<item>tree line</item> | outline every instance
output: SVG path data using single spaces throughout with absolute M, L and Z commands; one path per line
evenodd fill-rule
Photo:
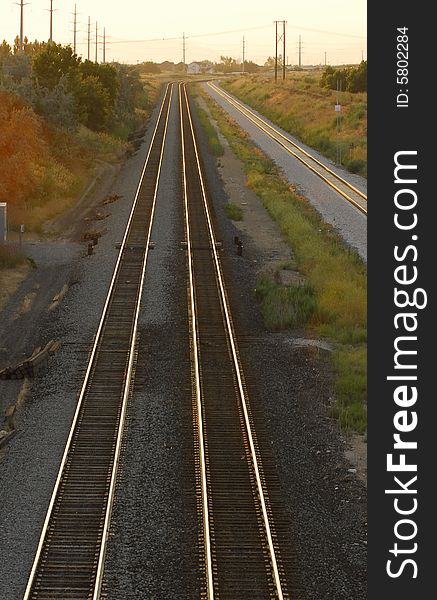
M 148 109 L 148 98 L 138 72 L 135 67 L 118 64 L 100 64 L 80 58 L 70 46 L 64 46 L 52 42 L 46 43 L 37 41 L 30 43 L 25 39 L 23 52 L 19 52 L 18 39 L 12 48 L 5 40 L 0 46 L 0 90 L 12 92 L 24 99 L 36 112 L 55 125 L 73 129 L 82 124 L 95 131 L 117 132 L 126 130 L 135 120 L 135 108 Z
M 320 85 L 325 88 L 334 90 L 338 89 L 338 85 L 342 91 L 357 92 L 367 92 L 367 61 L 362 61 L 358 67 L 348 67 L 341 69 L 335 69 L 329 65 L 325 68 L 321 78 Z

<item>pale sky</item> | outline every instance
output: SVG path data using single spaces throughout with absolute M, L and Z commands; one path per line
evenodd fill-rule
M 366 21 L 367 0 L 361 0 L 275 0 L 271 2 L 263 0 L 216 0 L 212 2 L 165 0 L 150 2 L 142 0 L 76 0 L 78 16 L 77 52 L 87 58 L 87 22 L 90 15 L 92 24 L 91 47 L 91 59 L 95 56 L 95 24 L 97 20 L 100 37 L 105 26 L 107 39 L 106 59 L 132 63 L 150 60 L 160 62 L 167 60 L 178 62 L 182 59 L 182 33 L 186 35 L 186 62 L 205 59 L 218 61 L 221 54 L 231 56 L 241 62 L 243 37 L 245 37 L 246 59 L 262 64 L 275 50 L 275 37 L 274 20 L 286 20 L 286 55 L 290 64 L 298 64 L 298 42 L 301 35 L 303 64 L 324 64 L 326 53 L 327 64 L 357 63 L 367 58 Z M 50 0 L 31 0 L 24 8 L 24 35 L 30 39 L 47 40 L 49 36 L 49 16 Z M 73 43 L 73 22 L 74 0 L 53 0 L 53 39 L 64 44 Z M 10 44 L 19 32 L 20 8 L 11 0 L 0 0 L 0 41 L 5 38 Z M 103 55 L 99 45 L 99 61 Z M 282 53 L 282 42 L 278 53 Z

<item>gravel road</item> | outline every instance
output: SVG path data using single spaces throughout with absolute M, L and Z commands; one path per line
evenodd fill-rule
M 209 86 L 203 82 L 202 87 L 223 109 L 227 111 L 243 130 L 245 130 L 264 153 L 277 163 L 290 183 L 296 187 L 297 191 L 307 198 L 319 212 L 325 221 L 331 224 L 338 232 L 348 245 L 356 249 L 363 260 L 367 261 L 367 217 L 343 199 L 340 195 L 330 188 L 316 175 L 310 171 L 299 161 L 291 156 L 264 132 Z M 284 131 L 260 114 L 254 111 L 262 117 L 292 141 L 299 145 L 363 192 L 367 194 L 367 181 L 361 177 L 351 174 L 340 168 L 311 148 L 305 145 L 301 141 Z

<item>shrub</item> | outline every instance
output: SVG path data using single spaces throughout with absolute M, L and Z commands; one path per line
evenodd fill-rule
M 316 309 L 316 301 L 313 288 L 309 284 L 292 286 L 283 286 L 276 284 L 269 278 L 265 276 L 259 279 L 256 290 L 257 294 L 261 301 L 261 310 L 266 327 L 271 330 L 282 330 L 288 328 L 294 328 L 305 325 L 309 322 Z
M 346 166 L 348 170 L 352 173 L 360 174 L 365 175 L 366 171 L 366 161 L 362 159 L 354 159 L 347 161 Z
M 225 204 L 225 209 L 227 216 L 231 219 L 235 221 L 241 221 L 243 218 L 243 213 L 242 209 L 238 206 L 230 202 L 229 202 Z
M 24 202 L 37 181 L 34 166 L 39 159 L 47 156 L 48 152 L 44 127 L 42 122 L 30 108 L 26 106 L 22 100 L 10 93 L 0 92 L 0 197 L 13 204 Z
M 109 94 L 101 82 L 96 76 L 92 75 L 87 77 L 79 76 L 71 84 L 71 88 L 77 103 L 80 122 L 94 131 L 102 131 L 107 126 L 111 110 L 111 102 Z

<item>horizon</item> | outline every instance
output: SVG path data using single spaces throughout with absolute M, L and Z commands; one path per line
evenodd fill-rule
M 298 65 L 298 44 L 301 35 L 302 65 L 338 64 L 357 64 L 367 57 L 366 20 L 366 0 L 357 0 L 353 5 L 347 0 L 307 0 L 304 7 L 291 10 L 289 1 L 278 0 L 273 7 L 265 7 L 260 1 L 241 3 L 237 8 L 231 0 L 222 0 L 218 14 L 211 14 L 212 7 L 207 9 L 190 0 L 182 7 L 174 0 L 169 0 L 165 6 L 149 11 L 140 0 L 125 0 L 122 10 L 112 3 L 94 0 L 90 9 L 91 33 L 91 60 L 95 55 L 96 19 L 97 19 L 98 60 L 102 60 L 103 40 L 103 26 L 106 30 L 106 62 L 113 61 L 132 64 L 150 61 L 159 63 L 167 61 L 177 63 L 183 60 L 183 38 L 185 34 L 186 63 L 208 60 L 219 62 L 221 56 L 231 56 L 238 62 L 242 61 L 243 35 L 245 39 L 245 59 L 261 65 L 275 53 L 275 34 L 274 19 L 286 21 L 286 50 L 287 64 Z M 24 7 L 24 35 L 31 42 L 37 40 L 41 42 L 49 40 L 50 0 L 35 0 Z M 53 0 L 53 41 L 73 47 L 73 14 L 75 3 Z M 0 36 L 12 46 L 20 28 L 20 7 L 12 2 L 0 8 L 0 20 L 3 25 Z M 87 58 L 87 47 L 88 16 L 84 11 L 83 3 L 77 2 L 77 55 Z M 277 53 L 282 54 L 282 39 Z

